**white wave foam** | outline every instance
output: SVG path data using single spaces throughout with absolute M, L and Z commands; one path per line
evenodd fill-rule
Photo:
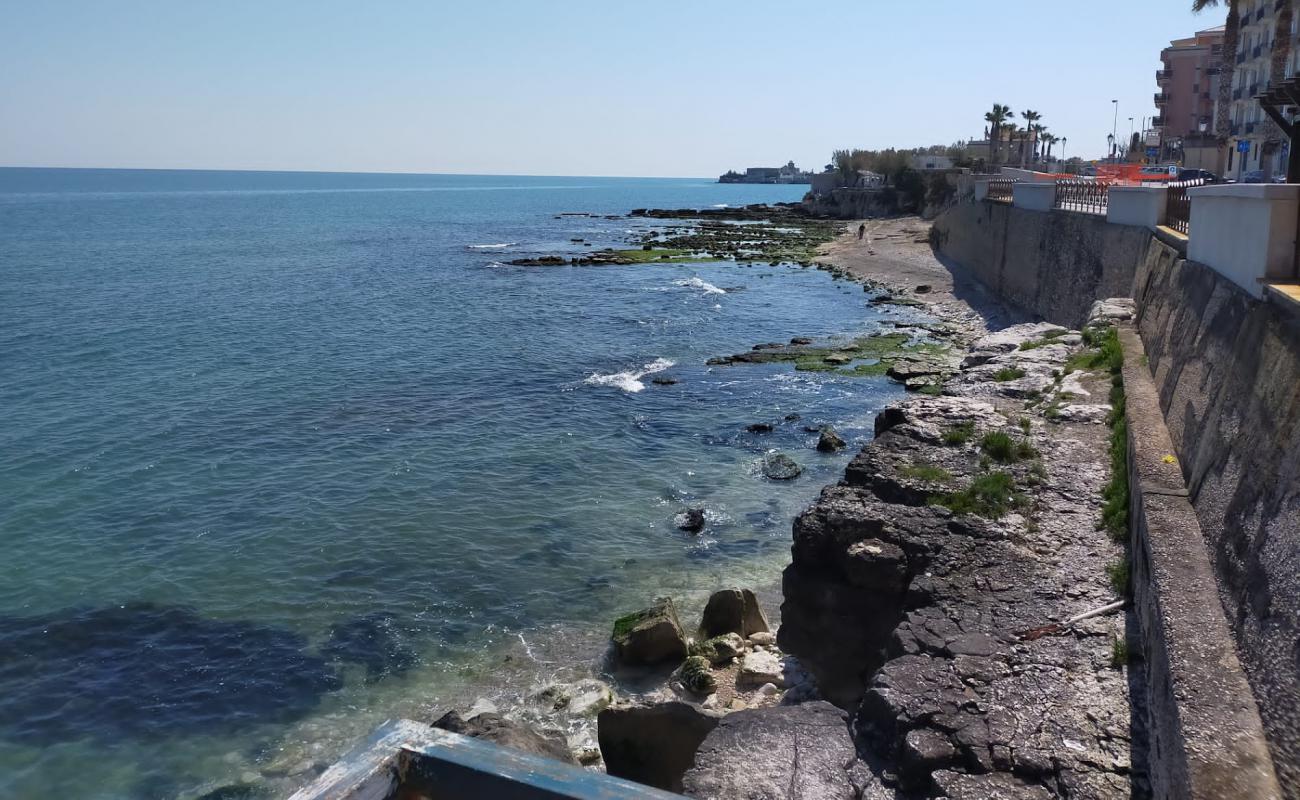
M 630 370 L 609 374 L 594 374 L 588 377 L 584 382 L 589 385 L 600 386 L 612 386 L 630 393 L 636 393 L 642 391 L 646 385 L 640 380 L 648 375 L 663 371 L 675 365 L 675 361 L 659 358 L 637 370 Z
M 730 208 L 729 204 L 725 203 L 718 203 L 720 204 L 715 204 L 711 207 L 716 208 Z
M 727 294 L 726 290 L 722 289 L 707 282 L 697 277 L 674 281 L 674 285 L 684 287 L 700 289 L 709 294 Z
M 518 243 L 511 242 L 509 243 L 497 243 L 487 244 L 469 245 L 467 249 L 504 249 Z
M 492 268 L 504 268 L 510 266 L 504 263 L 496 261 L 492 261 L 487 264 L 487 267 Z

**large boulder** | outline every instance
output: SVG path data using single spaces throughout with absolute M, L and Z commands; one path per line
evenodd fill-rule
M 670 598 L 659 598 L 652 607 L 618 618 L 615 623 L 611 638 L 619 664 L 630 666 L 651 666 L 668 662 L 679 662 L 687 656 L 686 640 L 679 622 L 674 604 Z
M 821 429 L 816 449 L 821 452 L 835 452 L 847 446 L 847 444 L 843 438 L 838 435 L 834 428 L 829 425 Z
M 764 457 L 761 467 L 764 476 L 773 480 L 791 480 L 799 476 L 803 468 L 789 456 L 778 452 L 771 452 Z
M 703 614 L 699 630 L 701 638 L 708 639 L 732 632 L 746 638 L 752 634 L 769 631 L 769 625 L 754 593 L 747 589 L 730 588 L 717 591 L 710 596 Z
M 826 702 L 811 702 L 806 704 L 737 711 L 726 716 L 701 743 L 681 786 L 690 797 L 749 800 L 780 798 L 787 800 L 847 800 L 858 797 L 865 783 L 875 780 L 857 759 L 846 713 Z
M 556 734 L 544 735 L 523 724 L 511 721 L 493 713 L 481 713 L 467 720 L 452 710 L 433 723 L 432 727 L 492 742 L 500 746 L 553 759 L 571 764 L 578 763 L 569 750 L 564 738 Z
M 681 792 L 683 775 L 694 765 L 696 750 L 721 719 L 721 714 L 708 711 L 688 702 L 673 701 L 651 705 L 633 705 L 611 706 L 600 713 L 597 720 L 598 741 L 608 774 L 669 791 Z

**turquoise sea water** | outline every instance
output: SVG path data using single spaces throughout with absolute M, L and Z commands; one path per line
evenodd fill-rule
M 804 425 L 832 422 L 850 441 L 868 439 L 875 410 L 901 393 L 887 381 L 795 373 L 787 364 L 709 369 L 705 360 L 770 341 L 875 331 L 881 322 L 860 287 L 799 267 L 719 263 L 543 268 L 502 266 L 513 257 L 614 245 L 654 221 L 617 217 L 636 207 L 695 207 L 798 199 L 805 187 L 720 185 L 692 180 L 0 169 L 0 797 L 193 797 L 230 782 L 279 791 L 304 781 L 369 726 L 391 715 L 429 715 L 478 694 L 503 697 L 576 660 L 596 666 L 610 619 L 660 593 L 691 599 L 731 581 L 773 584 L 788 555 L 789 521 L 848 460 L 816 453 Z M 792 453 L 808 470 L 796 482 L 771 483 L 756 468 L 769 447 Z M 690 503 L 709 509 L 710 528 L 699 538 L 676 531 L 672 516 Z M 745 432 L 746 424 L 802 415 L 765 436 Z M 679 377 L 677 386 L 651 385 L 653 369 Z

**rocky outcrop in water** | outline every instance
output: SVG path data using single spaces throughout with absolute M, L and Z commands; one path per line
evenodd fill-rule
M 686 655 L 686 639 L 678 619 L 675 606 L 670 598 L 661 598 L 651 607 L 624 616 L 616 620 L 611 638 L 618 662 L 626 666 L 651 666 L 668 662 L 680 662 Z

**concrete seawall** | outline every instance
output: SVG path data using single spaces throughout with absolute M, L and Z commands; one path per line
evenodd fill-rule
M 1207 267 L 1188 261 L 1145 228 L 1108 224 L 1104 217 L 1059 211 L 1037 212 L 989 202 L 959 204 L 935 221 L 933 240 L 940 257 L 969 271 L 1002 299 L 1055 323 L 1077 325 L 1093 301 L 1117 295 L 1136 299 L 1136 335 L 1130 336 L 1125 378 L 1136 390 L 1127 407 L 1138 423 L 1129 435 L 1136 612 L 1142 621 L 1151 708 L 1153 791 L 1165 797 L 1277 796 L 1274 769 L 1284 797 L 1300 797 L 1300 421 L 1300 322 L 1288 309 L 1258 300 Z M 1160 463 L 1163 482 L 1150 473 L 1153 459 Z
M 994 202 L 960 203 L 936 218 L 932 234 L 940 255 L 958 264 L 996 293 L 1000 298 L 1055 323 L 1077 328 L 1084 323 L 1093 301 L 1110 297 L 1130 296 L 1137 266 L 1142 262 L 1151 239 L 1150 231 L 1139 227 L 1107 224 L 1104 217 L 1082 213 L 1029 211 Z

